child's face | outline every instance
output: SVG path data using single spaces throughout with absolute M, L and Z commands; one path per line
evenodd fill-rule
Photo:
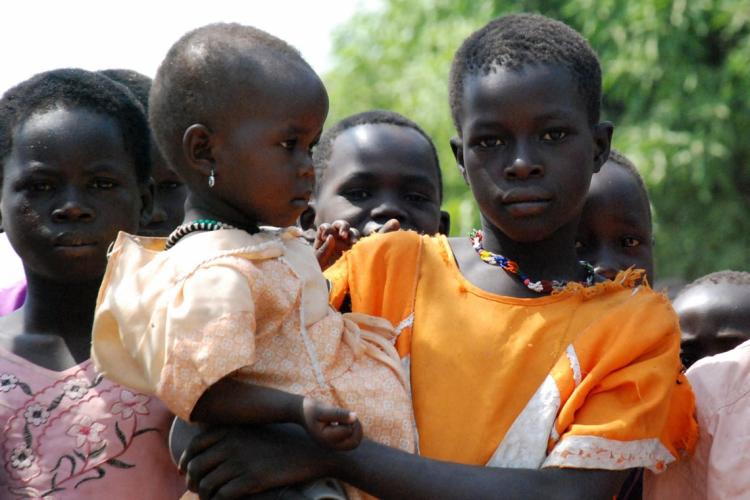
M 467 75 L 464 85 L 461 122 L 463 136 L 456 150 L 457 160 L 479 206 L 484 222 L 497 228 L 513 241 L 533 242 L 549 238 L 560 228 L 567 225 L 574 232 L 588 188 L 592 173 L 600 167 L 608 151 L 611 126 L 607 124 L 590 125 L 585 103 L 568 70 L 556 66 L 536 65 L 514 70 L 498 67 L 493 73 Z
M 653 280 L 652 235 L 649 208 L 637 181 L 629 171 L 609 160 L 600 171 L 592 177 L 591 184 L 578 228 L 577 245 L 578 257 L 592 264 L 597 273 L 612 280 L 618 272 L 633 267 L 646 270 L 647 276 Z
M 328 100 L 324 87 L 315 75 L 304 74 L 293 81 L 271 82 L 261 91 L 246 91 L 235 110 L 225 115 L 214 135 L 214 154 L 217 182 L 210 192 L 246 218 L 245 223 L 278 226 L 291 226 L 306 209 L 314 188 L 314 172 L 311 156 L 311 149 L 319 138 L 328 110 Z
M 56 281 L 81 282 L 101 279 L 106 265 L 106 251 L 119 230 L 134 232 L 138 229 L 143 197 L 148 191 L 137 183 L 133 156 L 126 151 L 119 126 L 112 118 L 84 109 L 58 108 L 32 115 L 15 130 L 12 149 L 5 163 L 0 210 L 3 226 L 14 248 L 22 259 L 27 271 Z
M 315 198 L 315 226 L 336 220 L 344 220 L 363 234 L 369 234 L 377 230 L 390 219 L 398 219 L 402 229 L 411 229 L 421 233 L 432 234 L 438 232 L 440 224 L 440 195 L 435 160 L 430 145 L 420 133 L 409 127 L 381 123 L 359 125 L 346 130 L 336 137 L 332 145 L 332 153 Z
M 673 306 L 679 316 L 682 333 L 682 360 L 688 366 L 703 357 L 717 354 L 731 349 L 750 338 L 750 286 L 725 283 L 715 284 L 709 282 L 686 289 L 675 299 Z
M 182 223 L 184 215 L 184 204 L 187 193 L 187 189 L 184 183 L 173 170 L 168 167 L 155 145 L 152 145 L 152 176 L 155 186 L 152 216 L 148 224 L 139 230 L 139 234 L 146 236 L 167 236 L 178 226 Z

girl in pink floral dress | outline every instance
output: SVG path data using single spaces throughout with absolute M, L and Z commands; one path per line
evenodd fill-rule
M 0 498 L 91 499 L 95 498 L 155 500 L 179 498 L 185 488 L 169 456 L 166 441 L 171 415 L 158 400 L 109 381 L 96 372 L 89 355 L 95 299 L 106 264 L 106 251 L 119 229 L 136 231 L 148 204 L 149 154 L 148 128 L 143 111 L 133 98 L 106 77 L 81 70 L 57 70 L 35 76 L 7 92 L 0 101 L 0 162 L 2 166 L 0 209 L 2 227 L 22 261 L 29 287 L 24 306 L 0 320 Z

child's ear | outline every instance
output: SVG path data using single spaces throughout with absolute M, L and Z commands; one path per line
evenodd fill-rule
M 450 213 L 444 210 L 440 210 L 440 221 L 438 231 L 441 234 L 448 236 L 450 232 Z
M 155 182 L 151 176 L 148 181 L 148 182 L 139 184 L 139 186 L 141 205 L 139 224 L 141 228 L 145 227 L 150 223 L 153 211 L 153 206 L 155 194 Z
M 457 166 L 462 176 L 468 185 L 468 181 L 466 175 L 464 164 L 462 138 L 455 136 L 450 139 L 450 146 L 456 160 Z
M 188 166 L 193 170 L 206 177 L 211 174 L 215 164 L 212 148 L 212 134 L 209 128 L 202 124 L 193 124 L 186 129 L 184 133 L 182 142 L 183 150 Z
M 598 172 L 604 164 L 608 160 L 610 151 L 612 135 L 613 135 L 613 124 L 610 122 L 602 122 L 594 126 L 593 134 L 594 144 L 594 173 Z
M 299 227 L 303 230 L 315 229 L 314 220 L 315 222 L 316 213 L 313 200 L 309 202 L 308 208 L 300 215 L 298 222 Z

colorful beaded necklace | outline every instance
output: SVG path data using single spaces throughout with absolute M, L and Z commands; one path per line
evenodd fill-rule
M 174 246 L 178 241 L 192 232 L 201 231 L 213 231 L 221 229 L 236 229 L 234 226 L 211 219 L 198 219 L 178 226 L 168 237 L 165 246 L 165 250 L 167 250 Z
M 533 281 L 521 271 L 517 263 L 502 255 L 493 253 L 483 248 L 482 242 L 483 238 L 482 231 L 474 229 L 470 233 L 469 237 L 473 247 L 482 261 L 488 264 L 500 267 L 507 272 L 517 276 L 524 285 L 531 290 L 538 293 L 549 293 L 563 289 L 567 285 L 567 281 L 545 280 Z M 584 282 L 584 286 L 590 286 L 594 283 L 595 277 L 595 272 L 593 266 L 585 261 L 579 261 L 581 265 L 587 270 L 587 276 Z

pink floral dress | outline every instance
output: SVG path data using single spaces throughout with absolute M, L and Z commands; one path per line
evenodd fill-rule
M 95 370 L 90 360 L 60 372 L 43 368 L 0 348 L 0 425 L 2 429 L 0 480 L 0 498 L 86 499 L 90 498 L 156 500 L 178 499 L 185 489 L 184 482 L 171 461 L 166 443 L 171 416 L 167 409 L 155 398 L 133 391 L 104 379 Z

